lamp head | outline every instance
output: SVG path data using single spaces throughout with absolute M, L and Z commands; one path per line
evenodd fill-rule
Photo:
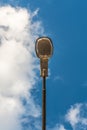
M 46 58 L 44 59 L 49 59 L 51 56 L 53 52 L 53 48 L 52 41 L 50 38 L 46 37 L 41 37 L 37 39 L 36 42 L 36 46 L 35 46 L 37 57 L 41 59 Z
M 40 62 L 41 72 L 41 76 L 44 77 L 48 76 L 48 60 L 51 56 L 53 53 L 53 45 L 51 39 L 47 37 L 41 37 L 37 39 L 36 42 L 35 48 L 37 57 L 40 58 Z

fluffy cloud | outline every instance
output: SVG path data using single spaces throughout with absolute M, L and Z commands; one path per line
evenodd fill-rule
M 56 124 L 56 126 L 52 128 L 47 129 L 49 130 L 66 130 L 63 125 L 59 124 Z
M 87 103 L 78 103 L 73 105 L 72 105 L 65 115 L 64 118 L 63 122 L 65 122 L 63 124 L 61 123 L 56 124 L 55 127 L 51 128 L 48 128 L 48 130 L 87 130 Z
M 86 130 L 87 128 L 87 104 L 85 103 L 86 104 L 78 103 L 80 104 L 76 104 L 72 106 L 71 107 L 68 111 L 66 115 L 66 121 L 68 121 L 71 125 L 73 129 L 74 130 L 79 130 L 77 129 L 82 130 Z
M 58 129 L 59 130 L 66 130 L 63 125 L 60 125 Z M 58 130 L 56 128 L 53 130 Z
M 68 112 L 66 116 L 67 122 L 68 120 L 73 128 L 74 128 L 79 121 L 80 108 L 80 104 L 76 104 L 76 105 L 71 107 Z
M 34 118 L 38 118 L 40 115 L 40 110 L 38 105 L 36 105 L 31 95 L 30 91 L 34 85 L 36 81 L 36 75 L 35 70 L 38 66 L 37 67 L 36 60 L 34 54 L 34 44 L 35 40 L 38 35 L 43 33 L 43 29 L 40 22 L 33 22 L 33 16 L 37 14 L 37 11 L 33 13 L 32 13 L 28 11 L 24 8 L 16 8 L 9 6 L 2 6 L 4 7 L 0 7 L 0 130 L 22 130 L 22 124 L 24 124 L 28 122 L 26 121 L 32 122 Z M 38 121 L 34 121 L 34 123 L 37 128 L 35 129 L 38 129 L 39 125 L 37 127 Z M 29 125 L 30 129 L 29 130 L 33 129 Z

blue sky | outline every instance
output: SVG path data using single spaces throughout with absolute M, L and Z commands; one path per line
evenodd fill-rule
M 87 63 L 86 59 L 87 55 L 87 7 L 87 1 L 77 0 L 47 0 L 41 1 L 43 0 L 37 0 L 31 1 L 33 0 L 29 0 L 21 1 L 23 0 L 17 1 L 7 1 L 3 0 L 3 2 L 1 3 L 8 4 L 9 4 L 13 6 L 19 6 L 24 7 L 28 9 L 28 7 L 31 11 L 35 11 L 38 7 L 40 9 L 39 10 L 38 14 L 34 20 L 38 20 L 42 21 L 42 27 L 43 25 L 45 31 L 45 35 L 51 38 L 53 42 L 54 48 L 54 52 L 52 57 L 49 62 L 50 74 L 48 79 L 47 80 L 47 123 L 49 127 L 55 127 L 56 124 L 63 124 L 66 129 L 67 130 L 72 130 L 72 128 L 70 124 L 65 121 L 65 116 L 67 112 L 70 108 L 76 104 L 86 104 L 87 100 L 87 70 Z M 32 92 L 32 93 L 36 98 L 37 102 L 41 105 L 41 80 L 36 84 L 37 88 L 36 87 Z M 39 72 L 37 76 L 38 78 L 39 76 Z M 85 109 L 84 105 L 82 109 Z M 83 130 L 85 129 L 80 129 Z
M 87 64 L 86 60 L 87 52 L 87 37 L 86 39 L 87 31 L 87 17 L 86 19 L 87 10 L 86 6 L 87 4 L 86 0 L 84 2 L 81 0 L 76 0 L 72 1 L 68 0 L 64 0 L 58 1 L 60 0 L 48 1 L 50 0 L 46 1 L 31 2 L 32 5 L 40 8 L 39 16 L 42 20 L 45 30 L 48 36 L 52 38 L 54 46 L 54 54 L 51 60 L 49 65 L 51 72 L 50 78 L 47 81 L 47 116 L 48 124 L 52 123 L 53 126 L 53 124 L 58 122 L 66 112 L 70 107 L 72 105 L 76 103 L 80 103 L 85 102 L 87 101 L 87 97 L 86 93 L 87 87 Z

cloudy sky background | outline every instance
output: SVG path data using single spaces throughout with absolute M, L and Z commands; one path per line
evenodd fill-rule
M 47 80 L 47 130 L 87 130 L 87 98 L 86 94 L 87 88 L 87 64 L 86 60 L 87 52 L 87 40 L 86 36 L 87 32 L 87 17 L 86 19 L 87 10 L 86 6 L 87 4 L 86 0 L 84 2 L 80 0 L 75 1 L 65 0 L 67 1 L 61 0 L 62 1 L 54 0 L 43 0 L 45 1 L 37 0 L 34 1 L 30 0 L 23 1 L 21 0 L 1 0 L 0 3 L 0 130 L 41 130 L 41 81 L 39 71 L 39 61 L 35 54 L 35 41 L 37 37 L 45 35 L 51 37 L 53 41 L 54 47 L 54 54 L 49 63 L 50 72 L 49 77 Z

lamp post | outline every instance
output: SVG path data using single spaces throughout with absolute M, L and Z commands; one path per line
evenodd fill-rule
M 46 130 L 46 78 L 48 75 L 48 60 L 51 56 L 53 52 L 53 45 L 51 39 L 47 37 L 41 37 L 36 40 L 35 48 L 37 57 L 40 58 L 40 62 L 41 74 L 42 79 L 43 77 L 43 81 L 42 84 L 43 82 L 42 91 L 42 130 Z

